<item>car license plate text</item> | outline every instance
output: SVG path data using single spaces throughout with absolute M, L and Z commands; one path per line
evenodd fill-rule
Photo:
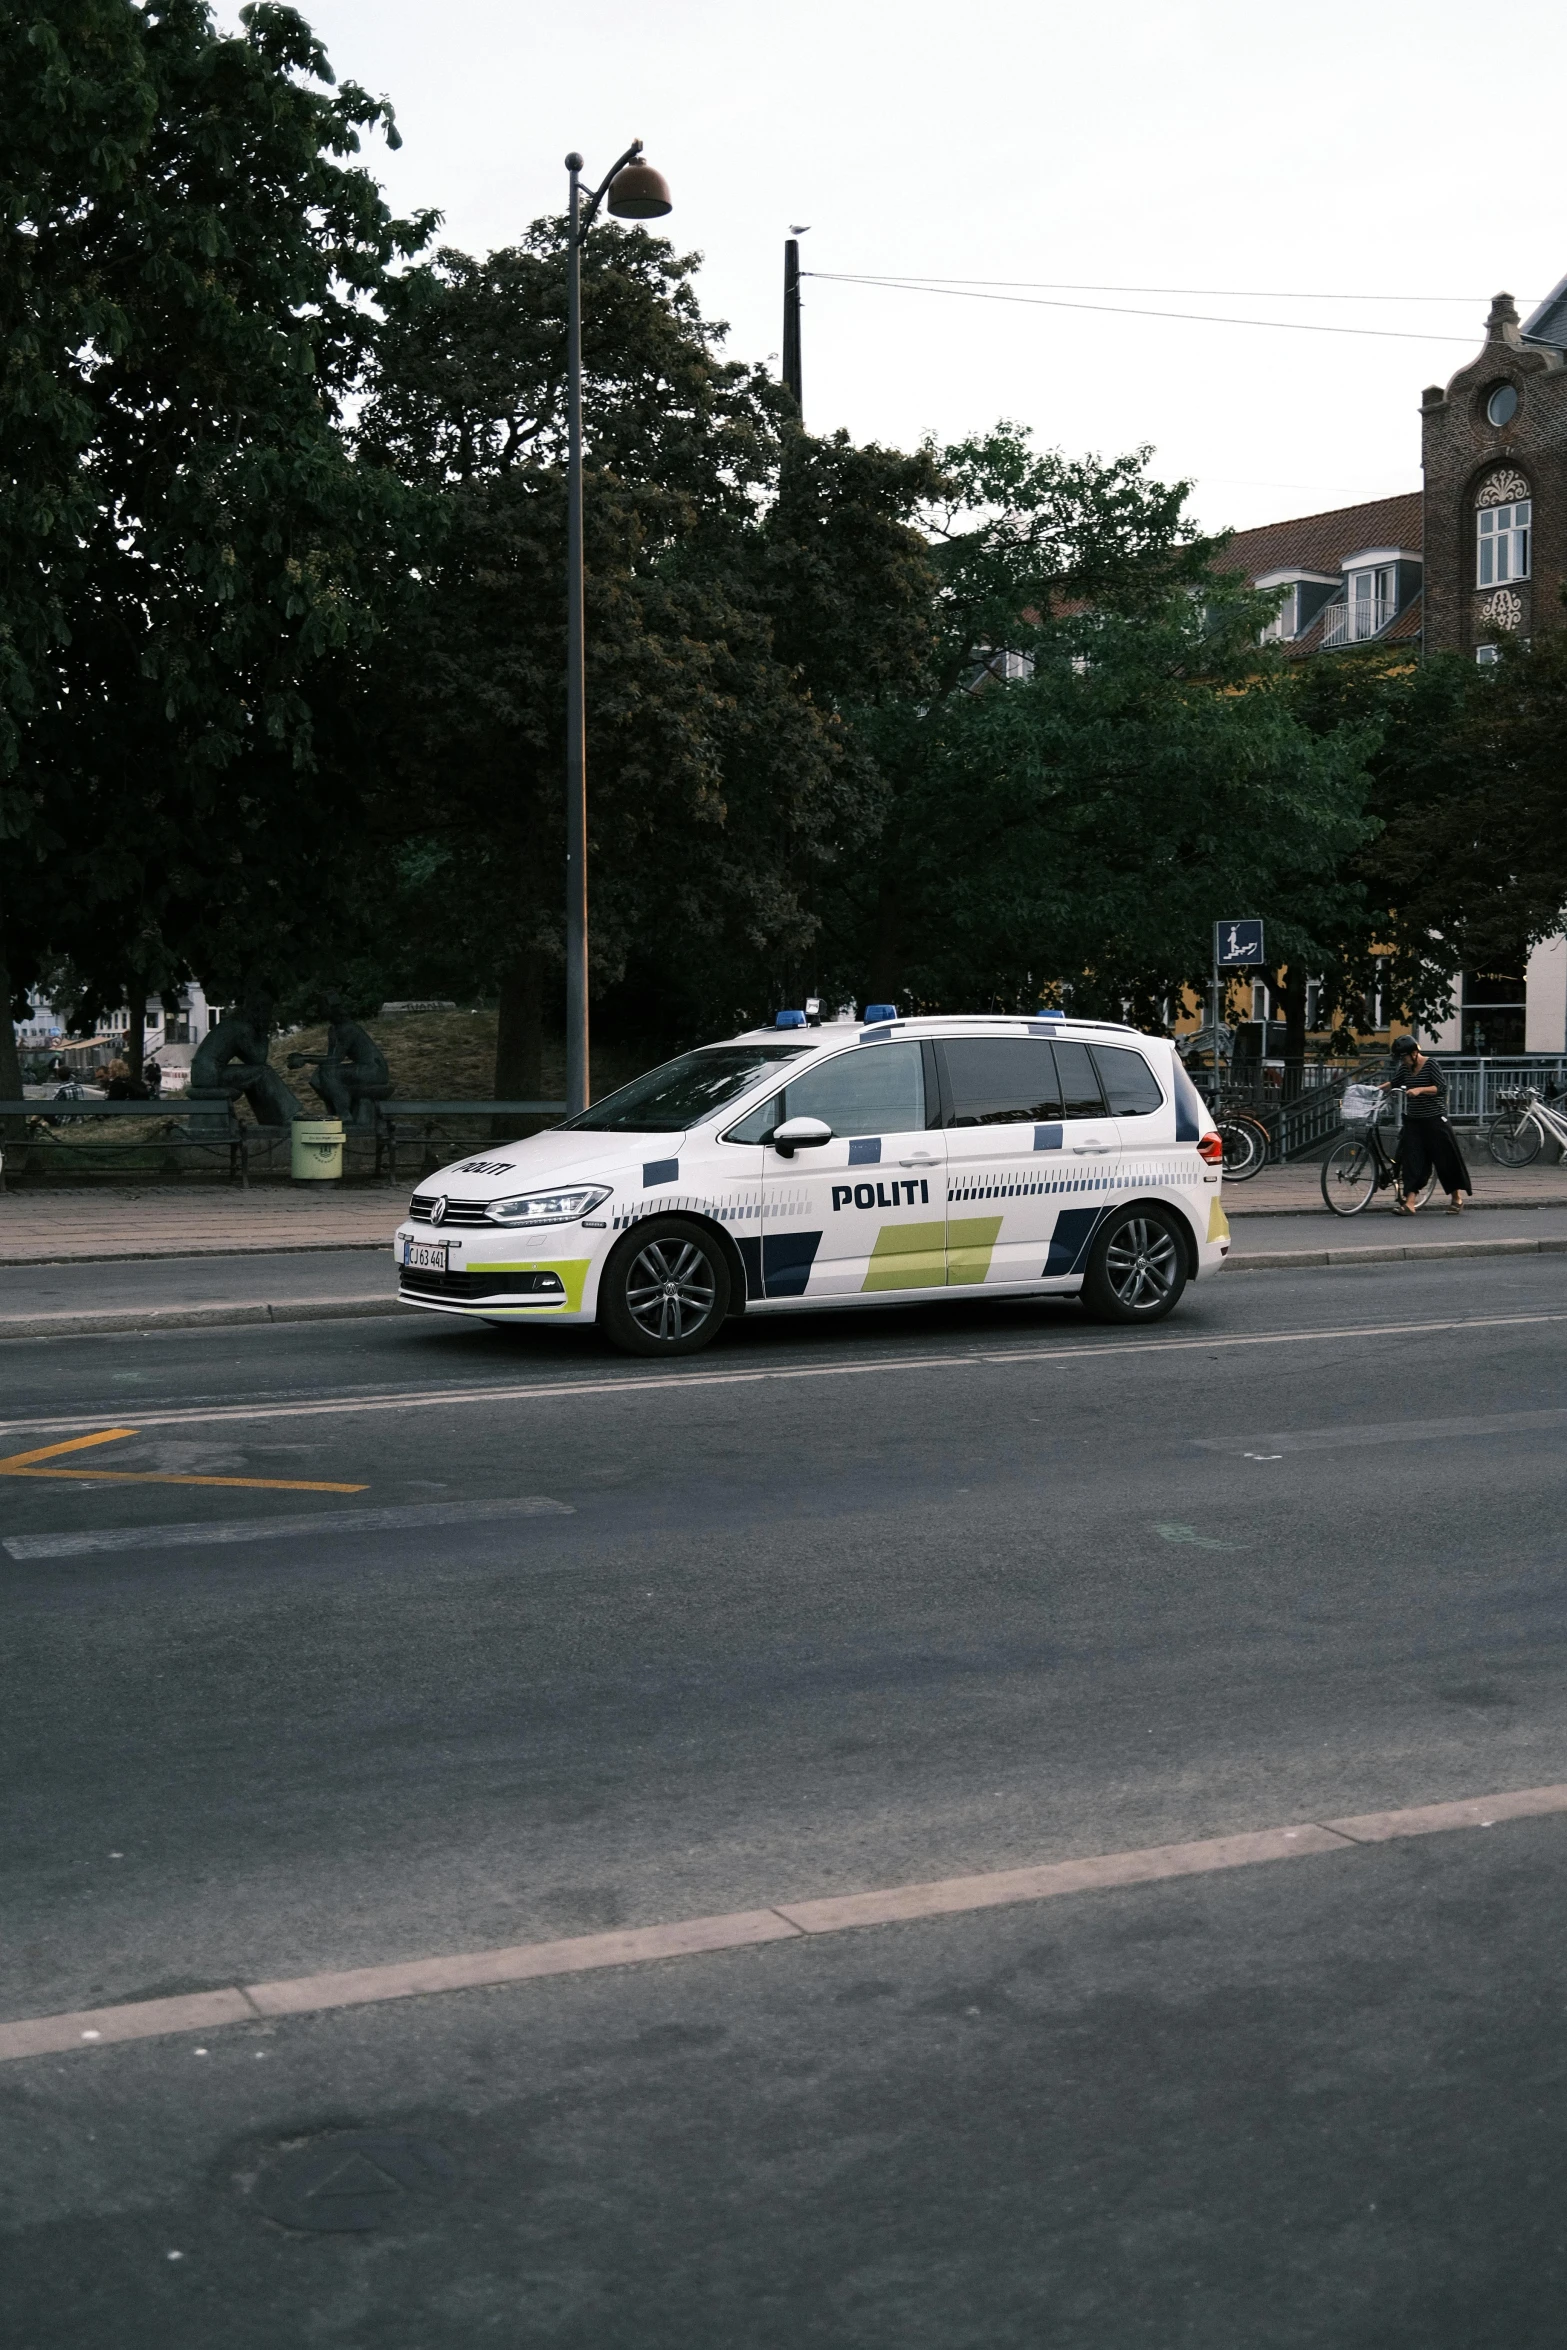
M 404 1240 L 403 1266 L 413 1269 L 433 1270 L 445 1273 L 448 1263 L 447 1243 L 432 1243 Z

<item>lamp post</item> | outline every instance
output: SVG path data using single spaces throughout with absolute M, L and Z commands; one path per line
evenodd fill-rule
M 568 1116 L 589 1106 L 589 1057 L 583 541 L 580 258 L 583 246 L 605 196 L 612 216 L 643 220 L 668 214 L 673 208 L 665 179 L 641 159 L 642 140 L 634 140 L 596 189 L 586 195 L 581 184 L 583 157 L 574 150 L 564 158 L 570 181 L 567 259 L 568 413 L 567 687 L 566 764 L 566 984 Z

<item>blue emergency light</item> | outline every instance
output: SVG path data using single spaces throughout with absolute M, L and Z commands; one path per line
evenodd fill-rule
M 865 1023 L 872 1023 L 893 1020 L 898 1017 L 897 1008 L 894 1004 L 868 1004 L 864 1014 Z
M 779 1029 L 791 1029 L 806 1026 L 806 1015 L 802 1010 L 787 1009 L 778 1011 L 774 1026 Z

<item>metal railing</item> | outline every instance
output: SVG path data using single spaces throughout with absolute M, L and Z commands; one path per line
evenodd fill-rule
M 102 1099 L 0 1101 L 0 1146 L 20 1153 L 66 1146 L 67 1137 L 49 1131 L 68 1122 L 134 1120 L 150 1130 L 141 1136 L 82 1138 L 87 1149 L 167 1154 L 171 1149 L 227 1154 L 230 1178 L 246 1187 L 253 1163 L 270 1168 L 276 1151 L 290 1143 L 290 1126 L 264 1126 L 238 1114 L 237 1103 L 224 1097 L 181 1094 L 173 1100 L 113 1101 Z M 387 1100 L 373 1103 L 374 1124 L 345 1124 L 345 1141 L 374 1143 L 374 1176 L 397 1180 L 399 1147 L 418 1136 L 427 1167 L 441 1163 L 434 1146 L 453 1122 L 564 1117 L 567 1106 L 563 1101 Z M 7 1130 L 11 1121 L 26 1120 L 23 1136 Z M 301 1117 L 329 1116 L 324 1107 L 314 1112 L 301 1108 Z
M 1347 643 L 1367 641 L 1379 634 L 1395 615 L 1397 608 L 1395 600 L 1375 597 L 1352 597 L 1327 606 L 1324 617 L 1323 649 L 1330 649 Z

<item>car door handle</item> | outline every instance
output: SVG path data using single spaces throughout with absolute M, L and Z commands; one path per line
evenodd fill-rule
M 1070 1147 L 1076 1154 L 1107 1154 L 1114 1146 L 1107 1142 L 1091 1140 L 1077 1143 Z
M 900 1159 L 898 1163 L 904 1166 L 933 1166 L 941 1163 L 940 1155 L 928 1154 L 915 1154 Z

